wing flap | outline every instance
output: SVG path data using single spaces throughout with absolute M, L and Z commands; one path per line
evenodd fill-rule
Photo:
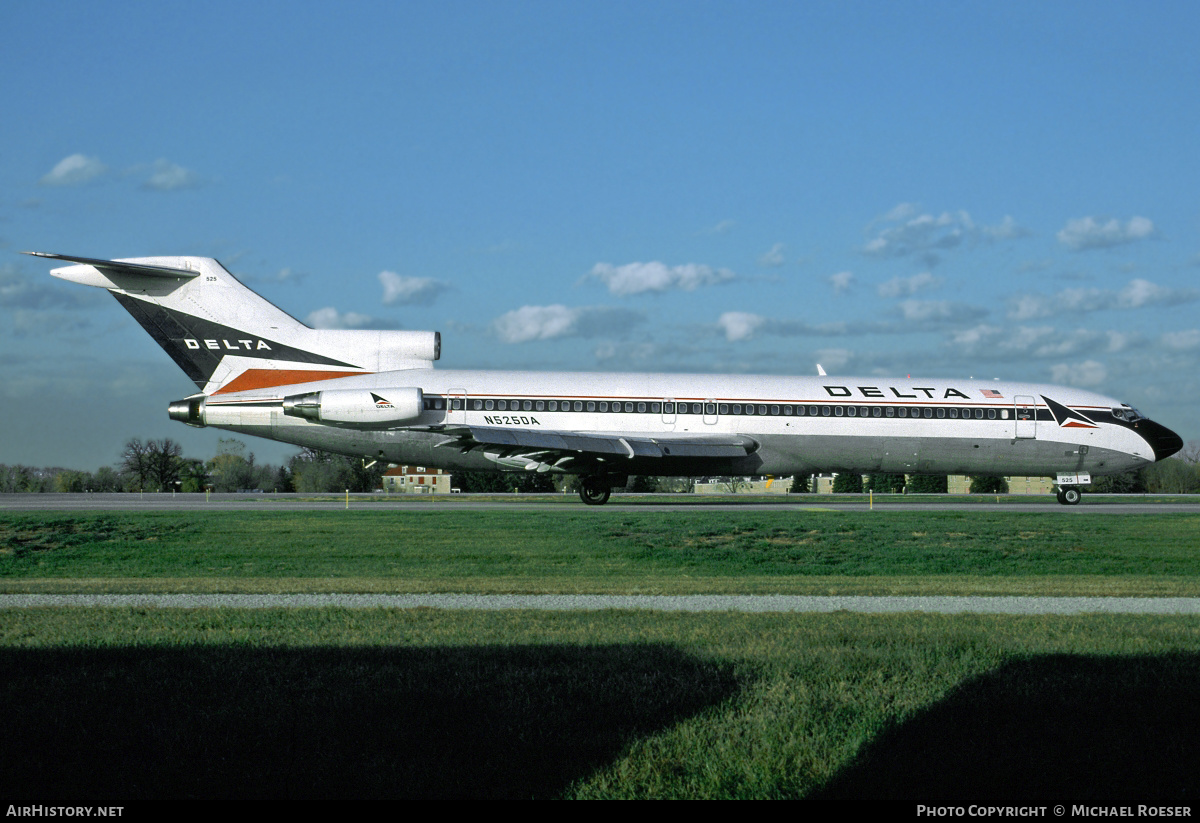
M 676 457 L 719 458 L 742 457 L 754 451 L 757 447 L 757 443 L 746 437 L 735 436 L 734 440 L 730 442 L 696 440 L 688 441 L 659 441 L 664 456 Z
M 445 434 L 451 435 L 460 446 L 468 448 L 499 446 L 514 454 L 524 450 L 548 451 L 557 453 L 650 458 L 740 458 L 755 451 L 759 445 L 753 439 L 742 435 L 698 435 L 675 437 L 668 436 L 648 437 L 643 435 L 547 431 L 466 425 L 444 430 Z

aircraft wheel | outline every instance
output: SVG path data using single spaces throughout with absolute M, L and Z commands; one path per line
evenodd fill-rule
M 605 477 L 587 477 L 582 480 L 579 492 L 582 502 L 588 505 L 602 505 L 608 502 L 611 495 L 611 487 Z
M 1079 489 L 1075 487 L 1066 487 L 1060 491 L 1061 498 L 1061 502 L 1066 505 L 1075 505 L 1079 503 L 1081 499 L 1081 493 Z

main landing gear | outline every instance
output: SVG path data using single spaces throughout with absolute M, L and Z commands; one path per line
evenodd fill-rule
M 582 478 L 579 490 L 579 494 L 584 504 L 597 506 L 607 503 L 611 495 L 611 480 L 605 476 L 589 476 Z
M 1082 495 L 1078 486 L 1061 486 L 1057 493 L 1057 499 L 1060 504 L 1067 505 L 1075 505 L 1079 503 Z

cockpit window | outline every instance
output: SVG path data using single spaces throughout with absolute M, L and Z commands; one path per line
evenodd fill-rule
M 1112 414 L 1115 419 L 1132 423 L 1146 418 L 1142 414 L 1132 407 L 1127 405 L 1120 407 L 1112 408 Z

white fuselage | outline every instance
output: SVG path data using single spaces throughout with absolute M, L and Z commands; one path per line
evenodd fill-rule
M 993 381 L 736 375 L 464 371 L 421 369 L 370 374 L 245 392 L 217 393 L 207 399 L 202 423 L 309 447 L 403 463 L 458 468 L 510 468 L 481 450 L 459 453 L 437 427 L 466 425 L 561 432 L 636 435 L 665 438 L 701 435 L 746 435 L 759 445 L 750 455 L 736 459 L 610 463 L 608 471 L 633 474 L 787 474 L 834 470 L 868 472 L 1051 475 L 1059 472 L 1120 473 L 1155 461 L 1154 448 L 1135 426 L 1112 413 L 1127 406 L 1096 393 L 1061 386 Z M 400 429 L 339 428 L 284 415 L 280 406 L 284 396 L 333 388 L 387 389 L 420 387 L 426 400 L 420 419 Z M 1076 420 L 1056 420 L 1046 398 L 1076 413 Z

